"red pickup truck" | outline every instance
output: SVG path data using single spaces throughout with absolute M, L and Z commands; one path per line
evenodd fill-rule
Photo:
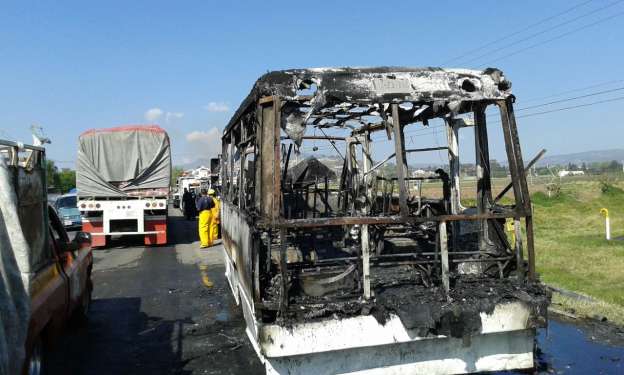
M 54 209 L 47 204 L 45 148 L 26 145 L 0 139 L 0 312 L 0 373 L 21 374 L 40 374 L 45 372 L 47 350 L 75 315 L 85 316 L 90 304 L 92 287 L 91 274 L 93 263 L 90 234 L 79 231 L 71 241 Z
M 49 264 L 36 273 L 30 288 L 31 304 L 31 315 L 26 343 L 26 359 L 23 373 L 32 375 L 45 373 L 45 353 L 48 345 L 52 344 L 62 332 L 71 318 L 77 319 L 86 318 L 90 304 L 93 285 L 91 278 L 93 259 L 90 233 L 78 232 L 73 241 L 70 241 L 62 223 L 53 208 L 49 206 L 49 246 L 52 253 Z

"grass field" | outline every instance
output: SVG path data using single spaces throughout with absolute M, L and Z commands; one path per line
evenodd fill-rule
M 550 198 L 543 192 L 534 193 L 533 198 L 537 263 L 537 269 L 543 281 L 551 285 L 578 292 L 595 298 L 601 301 L 594 306 L 579 303 L 576 307 L 574 302 L 563 298 L 554 301 L 567 306 L 571 305 L 581 313 L 604 315 L 617 322 L 624 323 L 624 193 L 621 182 L 612 183 L 604 193 L 600 181 L 579 181 L 562 185 L 561 193 L 557 196 Z M 604 234 L 604 220 L 599 211 L 603 207 L 608 209 L 610 214 L 613 240 L 606 242 Z

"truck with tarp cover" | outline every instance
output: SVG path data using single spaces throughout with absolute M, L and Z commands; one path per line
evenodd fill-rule
M 38 374 L 46 372 L 45 353 L 48 347 L 61 332 L 72 316 L 86 314 L 91 300 L 91 271 L 93 262 L 89 234 L 80 232 L 70 241 L 61 221 L 52 207 L 48 205 L 46 190 L 46 169 L 45 148 L 0 140 L 0 359 L 0 374 Z
M 248 336 L 269 374 L 302 374 L 450 374 L 534 368 L 536 328 L 546 326 L 550 295 L 536 275 L 532 210 L 514 111 L 514 100 L 509 79 L 495 67 L 482 70 L 396 67 L 296 69 L 270 72 L 260 77 L 223 131 L 221 159 L 222 203 L 221 220 L 226 274 L 236 301 L 242 305 Z M 490 149 L 496 136 L 500 141 L 510 173 L 508 185 L 501 189 L 492 184 Z M 460 142 L 472 138 L 472 150 L 461 162 L 475 164 L 476 175 L 471 185 L 460 178 Z M 409 173 L 413 166 L 428 160 L 426 154 L 439 154 L 442 164 L 429 174 Z M 330 166 L 326 157 L 298 159 L 321 149 L 338 160 L 339 165 Z M 441 133 L 443 141 L 433 136 L 427 142 L 423 135 Z M 470 191 L 472 199 L 461 198 Z
M 93 246 L 105 246 L 108 236 L 143 235 L 145 245 L 167 244 L 167 205 L 170 187 L 171 169 L 171 155 L 169 135 L 157 125 L 133 125 L 102 129 L 90 129 L 79 136 L 76 179 L 78 206 L 81 213 L 83 231 L 93 234 Z

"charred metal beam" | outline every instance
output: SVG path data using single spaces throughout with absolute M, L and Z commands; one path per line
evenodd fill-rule
M 459 148 L 458 131 L 459 127 L 458 122 L 452 118 L 446 121 L 445 120 L 447 134 L 449 167 L 450 191 L 450 214 L 458 214 L 460 210 L 460 171 Z M 459 237 L 458 234 L 460 229 L 459 222 L 451 222 L 453 236 L 452 237 L 452 250 L 457 250 Z M 421 198 L 419 193 L 419 212 L 421 207 L 420 202 Z M 419 185 L 419 192 L 421 187 Z
M 474 112 L 475 120 L 475 143 L 476 161 L 477 183 L 477 214 L 484 214 L 489 209 L 491 200 L 491 180 L 488 139 L 486 118 L 484 105 L 479 105 Z M 480 227 L 479 234 L 479 249 L 485 251 L 488 247 L 490 243 L 489 238 L 489 227 L 488 222 L 484 220 L 479 223 Z
M 442 215 L 427 217 L 416 217 L 412 216 L 408 217 L 394 216 L 359 216 L 309 219 L 295 219 L 283 220 L 277 223 L 275 226 L 289 228 L 300 228 L 349 225 L 360 225 L 367 224 L 374 225 L 431 222 L 448 221 L 465 221 L 483 220 L 500 219 L 520 217 L 526 216 L 523 211 L 514 210 L 506 213 L 491 213 L 472 215 L 465 214 L 451 215 Z M 258 224 L 265 225 L 269 224 L 259 221 Z
M 520 219 L 516 218 L 514 220 L 514 232 L 515 242 L 514 246 L 516 255 L 516 262 L 518 277 L 522 279 L 524 276 L 523 246 L 522 241 L 522 237 L 521 224 Z
M 513 188 L 515 201 L 516 206 L 527 207 L 523 204 L 525 199 L 520 184 L 520 180 L 522 175 L 518 169 L 517 156 L 517 152 L 513 140 L 513 136 L 510 127 L 510 115 L 508 111 L 507 101 L 502 100 L 497 102 L 500 109 L 502 128 L 505 141 L 505 145 Z M 523 170 L 525 165 L 520 165 Z
M 305 135 L 300 138 L 303 140 L 318 140 L 339 141 L 345 141 L 346 139 L 345 137 L 331 136 L 323 136 L 309 135 Z M 291 139 L 290 137 L 286 136 L 281 136 L 282 141 L 283 140 L 287 140 Z
M 324 194 L 325 212 L 325 216 L 329 216 L 329 206 L 330 208 L 329 201 L 329 181 L 327 176 L 325 176 L 324 179 Z
M 432 147 L 424 148 L 410 149 L 406 149 L 405 152 L 406 153 L 425 152 L 432 151 L 439 151 L 448 150 L 449 148 L 450 147 L 443 146 L 441 147 Z
M 276 222 L 280 216 L 282 203 L 281 205 L 281 175 L 280 171 L 281 165 L 280 161 L 281 155 L 281 126 L 280 128 L 281 120 L 281 100 L 279 96 L 275 96 L 273 102 L 274 126 L 274 132 L 273 136 L 274 148 L 273 177 L 274 179 L 273 184 L 272 219 Z
M 238 145 L 239 151 L 239 157 L 238 166 L 239 174 L 238 179 L 239 183 L 238 190 L 238 204 L 240 208 L 245 208 L 244 190 L 245 184 L 245 175 L 244 171 L 245 167 L 245 161 L 247 156 L 246 152 L 241 151 L 241 147 Z M 241 123 L 240 131 L 240 135 L 241 139 L 246 139 L 247 135 L 247 128 Z
M 532 211 L 524 167 L 514 114 L 512 100 L 509 98 L 497 102 L 501 110 L 501 116 L 504 136 L 509 162 L 510 172 L 512 176 L 512 182 L 514 186 L 514 194 L 516 201 L 516 207 L 521 206 L 527 214 L 525 218 L 527 238 L 527 249 L 529 265 L 529 280 L 535 280 L 535 265 L 534 242 L 533 232 Z
M 365 186 L 366 192 L 366 197 L 365 214 L 369 214 L 371 213 L 373 197 L 373 186 L 371 176 L 370 174 L 372 162 L 372 157 L 370 147 L 371 140 L 367 131 L 362 136 L 358 137 L 362 146 L 363 174 L 363 182 Z
M 286 157 L 284 164 L 283 172 L 282 177 L 282 182 L 283 184 L 286 180 L 291 153 L 293 145 L 292 143 L 289 145 Z
M 264 133 L 262 124 L 263 112 L 263 106 L 259 102 L 256 107 L 255 116 L 255 120 L 258 125 L 254 127 L 256 135 L 255 140 L 254 169 L 255 167 L 254 180 L 254 209 L 261 213 L 263 198 L 262 192 L 263 176 L 263 145 Z
M 370 265 L 370 248 L 369 225 L 362 225 L 361 234 L 362 263 L 362 274 L 364 297 L 367 300 L 371 298 L 371 288 Z
M 525 220 L 527 240 L 527 245 L 529 273 L 529 278 L 532 282 L 536 279 L 535 266 L 534 240 L 533 225 L 532 216 L 526 216 Z
M 447 134 L 448 147 L 445 148 L 449 151 L 448 152 L 450 175 L 451 199 L 451 213 L 456 215 L 459 211 L 459 205 L 460 201 L 459 197 L 460 185 L 459 187 L 460 169 L 458 134 L 458 128 L 451 119 L 447 121 L 445 121 Z
M 513 97 L 505 99 L 507 108 L 509 122 L 508 127 L 516 157 L 517 168 L 519 176 L 519 184 L 522 192 L 524 208 L 527 212 L 530 212 L 531 208 L 530 196 L 526 179 L 526 176 L 520 143 L 517 128 L 513 105 Z
M 440 180 L 443 178 L 440 176 L 433 176 L 421 177 L 418 176 L 414 177 L 408 177 L 404 178 L 404 180 L 409 181 L 415 181 L 434 180 Z M 388 181 L 393 180 L 391 181 L 395 181 L 398 179 L 395 177 L 387 178 L 380 176 L 375 177 L 379 180 Z
M 282 310 L 288 308 L 288 283 L 287 260 L 287 232 L 286 228 L 281 228 L 279 232 L 280 238 L 280 267 L 281 283 L 280 287 L 281 291 L 281 304 Z
M 399 117 L 399 107 L 397 103 L 391 104 L 394 135 L 395 139 L 395 149 L 397 164 L 396 164 L 399 188 L 399 197 L 400 213 L 402 217 L 407 217 L 409 213 L 407 202 L 407 190 L 405 182 L 405 178 L 407 175 L 408 170 L 404 144 L 404 135 L 403 128 L 401 125 Z
M 446 294 L 448 295 L 450 289 L 449 270 L 449 262 L 448 243 L 446 223 L 445 221 L 440 221 L 438 227 L 439 245 L 440 249 L 441 271 L 441 277 L 443 286 Z

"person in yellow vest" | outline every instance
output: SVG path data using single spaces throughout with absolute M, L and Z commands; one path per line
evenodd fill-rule
M 220 200 L 216 197 L 216 193 L 214 189 L 209 189 L 208 192 L 209 197 L 213 200 L 214 206 L 211 211 L 212 211 L 212 219 L 210 225 L 211 242 L 216 241 L 219 237 L 220 213 Z
M 199 222 L 198 226 L 200 241 L 200 248 L 206 248 L 212 246 L 212 237 L 210 232 L 212 219 L 212 210 L 215 205 L 213 200 L 208 195 L 206 190 L 202 189 L 200 198 L 196 202 L 197 211 L 199 212 Z

